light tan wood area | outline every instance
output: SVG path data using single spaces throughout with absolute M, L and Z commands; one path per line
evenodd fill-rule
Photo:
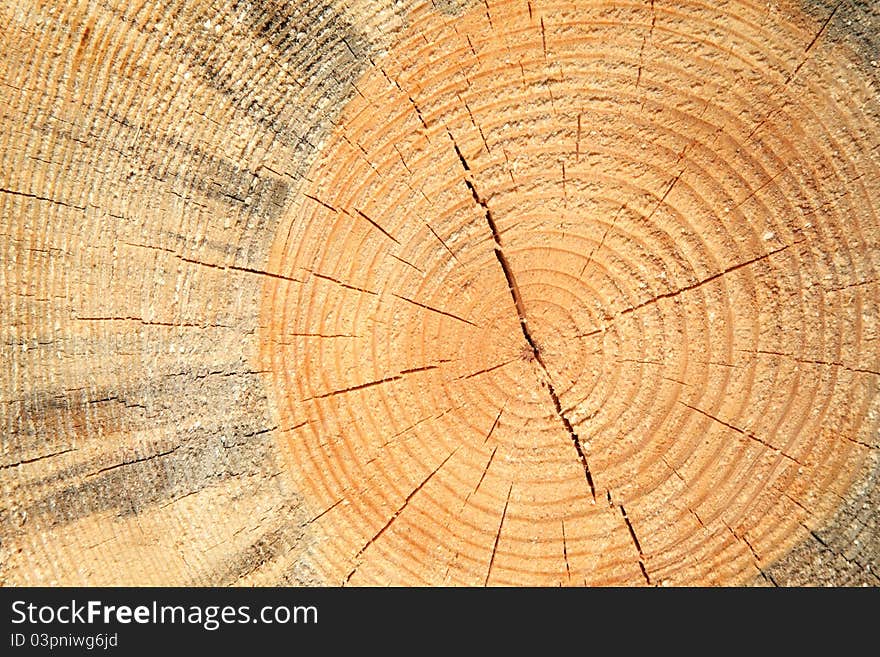
M 8 584 L 653 585 L 878 584 L 880 429 L 877 269 L 880 263 L 880 104 L 877 92 L 880 13 L 871 3 L 646 1 L 310 2 L 31 3 L 3 0 L 0 42 L 0 229 L 2 300 L 0 579 Z

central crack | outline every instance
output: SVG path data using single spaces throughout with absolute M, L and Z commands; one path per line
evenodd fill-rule
M 596 491 L 589 465 L 578 436 L 565 414 L 548 369 L 540 350 L 528 327 L 524 303 L 513 271 L 504 252 L 500 233 L 487 200 L 478 193 L 474 184 L 466 174 L 464 180 L 474 200 L 484 211 L 486 221 L 491 231 L 494 242 L 494 252 L 506 279 L 515 307 L 524 338 L 544 374 L 543 378 L 557 414 L 560 419 L 574 446 L 583 469 L 594 503 L 596 499 Z M 465 171 L 468 175 L 471 170 L 459 147 L 450 133 L 454 149 Z

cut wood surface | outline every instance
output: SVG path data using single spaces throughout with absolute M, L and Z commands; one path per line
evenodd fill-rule
M 761 2 L 480 0 L 476 2 L 371 0 L 100 2 L 0 0 L 0 272 L 3 368 L 0 377 L 0 584 L 641 585 L 880 585 L 880 288 L 880 5 L 876 2 Z

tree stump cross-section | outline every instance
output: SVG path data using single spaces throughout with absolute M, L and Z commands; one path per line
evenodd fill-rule
M 472 2 L 309 0 L 302 2 L 30 3 L 6 0 L 3 11 L 0 198 L 3 332 L 0 575 L 4 584 L 657 585 L 880 584 L 880 443 L 878 267 L 880 263 L 880 9 L 872 2 L 757 2 L 488 0 Z

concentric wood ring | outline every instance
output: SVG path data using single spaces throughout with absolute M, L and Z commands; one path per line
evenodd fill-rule
M 292 470 L 312 509 L 321 539 L 312 556 L 330 582 L 360 584 L 548 584 L 731 583 L 753 578 L 833 509 L 876 442 L 876 265 L 878 128 L 863 115 L 869 92 L 829 53 L 815 63 L 808 26 L 775 20 L 753 3 L 705 4 L 492 2 L 451 18 L 417 10 L 399 41 L 369 69 L 277 232 L 264 299 L 264 349 Z

